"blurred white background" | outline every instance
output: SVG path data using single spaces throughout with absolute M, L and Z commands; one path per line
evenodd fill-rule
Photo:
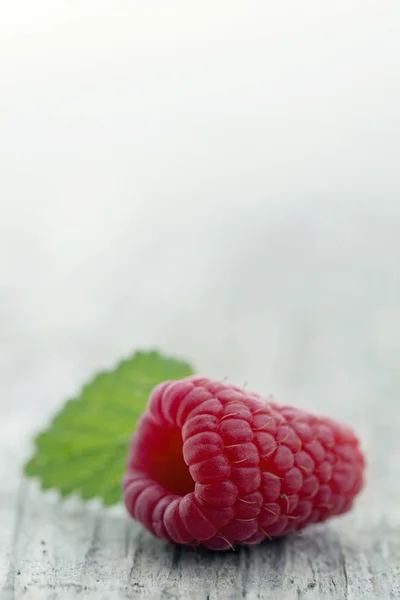
M 31 433 L 96 370 L 110 367 L 137 348 L 158 347 L 165 352 L 190 359 L 203 374 L 229 379 L 307 406 L 329 404 L 340 417 L 343 403 L 351 406 L 351 398 L 368 392 L 377 398 L 400 377 L 400 3 L 393 0 L 280 1 L 203 1 L 0 0 L 0 433 L 6 444 Z

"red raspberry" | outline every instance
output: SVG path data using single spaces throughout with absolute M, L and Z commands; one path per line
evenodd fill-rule
M 362 489 L 363 481 L 364 459 L 357 439 L 351 430 L 328 419 L 315 416 L 288 406 L 279 406 L 255 394 L 246 392 L 236 387 L 196 376 L 177 381 L 162 383 L 152 391 L 147 411 L 140 418 L 137 430 L 132 439 L 127 472 L 124 478 L 124 500 L 129 513 L 155 535 L 170 542 L 223 550 L 242 544 L 253 544 L 300 529 L 311 523 L 316 523 L 349 510 L 356 494 Z

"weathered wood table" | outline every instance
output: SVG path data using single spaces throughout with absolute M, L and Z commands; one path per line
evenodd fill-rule
M 122 508 L 105 509 L 95 503 L 83 504 L 77 500 L 59 501 L 55 493 L 43 494 L 35 483 L 22 479 L 19 470 L 28 444 L 17 441 L 2 448 L 0 463 L 1 480 L 0 501 L 0 600 L 132 599 L 181 599 L 197 598 L 206 600 L 271 598 L 298 599 L 335 598 L 339 599 L 400 598 L 400 389 L 388 386 L 382 399 L 371 390 L 348 399 L 339 394 L 332 412 L 356 423 L 369 457 L 368 484 L 355 509 L 350 515 L 281 540 L 228 553 L 210 553 L 169 546 L 153 538 L 138 525 L 128 520 Z M 316 409 L 324 407 L 315 398 L 312 404 Z
M 77 327 L 74 307 L 69 324 L 56 327 L 51 323 L 59 323 L 59 303 L 47 328 L 43 313 L 39 331 L 29 329 L 28 315 L 24 326 L 11 328 L 0 380 L 0 600 L 81 600 L 169 599 L 198 600 L 314 599 L 363 600 L 400 598 L 400 341 L 399 218 L 364 212 L 345 230 L 334 209 L 323 219 L 288 220 L 277 228 L 264 226 L 242 235 L 238 224 L 234 250 L 221 255 L 223 260 L 196 289 L 196 302 L 182 313 L 180 301 L 185 279 L 168 301 L 162 297 L 153 328 L 154 314 L 143 313 L 146 300 L 156 310 L 151 286 L 137 308 L 139 316 L 128 323 L 118 310 L 124 289 L 104 298 L 99 321 L 85 322 L 91 308 L 90 295 Z M 44 426 L 65 399 L 78 391 L 84 379 L 99 369 L 112 367 L 124 348 L 133 349 L 136 328 L 141 320 L 149 345 L 163 333 L 164 350 L 192 359 L 200 373 L 234 382 L 261 393 L 275 393 L 276 399 L 347 421 L 356 429 L 368 456 L 367 483 L 351 514 L 278 541 L 229 553 L 207 553 L 165 545 L 128 519 L 121 506 L 108 510 L 95 503 L 83 504 L 76 499 L 60 502 L 55 493 L 41 493 L 36 482 L 22 478 L 22 465 L 31 452 L 31 437 Z M 165 264 L 161 261 L 155 278 L 161 277 Z M 199 325 L 199 310 L 204 316 Z

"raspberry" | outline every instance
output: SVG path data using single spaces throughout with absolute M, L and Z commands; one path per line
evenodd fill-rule
M 196 376 L 176 381 L 162 383 L 153 390 L 146 412 L 141 417 L 131 442 L 127 473 L 123 481 L 125 503 L 129 513 L 155 535 L 170 542 L 195 546 L 201 545 L 214 550 L 226 550 L 240 544 L 253 544 L 304 528 L 307 524 L 320 522 L 349 510 L 363 483 L 364 458 L 357 439 L 351 430 L 329 419 L 312 415 L 288 406 L 281 406 L 233 386 Z

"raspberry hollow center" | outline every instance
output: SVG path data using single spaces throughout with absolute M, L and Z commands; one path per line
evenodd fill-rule
M 181 430 L 178 428 L 160 428 L 158 427 L 153 429 L 152 451 L 147 454 L 145 461 L 145 469 L 152 479 L 166 490 L 171 493 L 183 496 L 195 490 L 195 483 L 184 460 L 183 453 L 183 444 Z

